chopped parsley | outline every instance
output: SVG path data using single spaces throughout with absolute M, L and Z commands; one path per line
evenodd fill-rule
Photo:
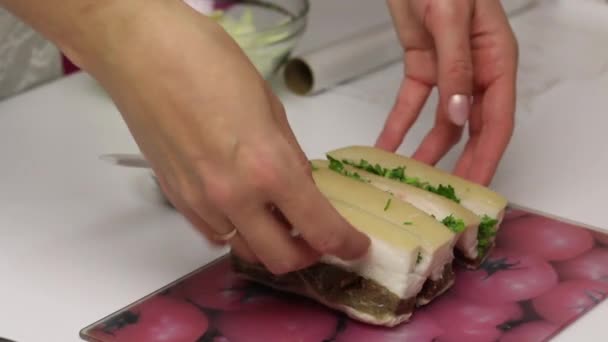
M 378 164 L 373 165 L 367 161 L 363 159 L 358 163 L 345 159 L 342 160 L 343 163 L 354 167 L 374 174 L 380 176 L 390 178 L 394 178 L 392 177 L 399 178 L 399 171 L 395 170 L 391 170 L 384 168 Z M 401 172 L 401 176 L 405 177 L 404 176 L 404 172 Z M 333 158 L 328 155 L 328 158 Z
M 327 157 L 330 163 L 329 162 L 329 167 L 330 169 L 338 172 L 342 172 L 344 167 L 343 168 L 343 163 L 336 159 L 328 155 Z
M 455 191 L 455 189 L 450 185 L 445 186 L 441 184 L 440 183 L 438 187 L 434 187 L 430 185 L 425 185 L 424 188 L 426 190 L 449 199 L 457 203 L 460 203 L 460 199 L 456 196 Z
M 454 215 L 450 215 L 446 217 L 441 221 L 446 227 L 447 227 L 454 232 L 457 233 L 464 231 L 465 227 L 464 221 L 462 219 L 458 219 L 453 216 Z
M 492 218 L 486 215 L 484 215 L 479 226 L 478 233 L 478 247 L 477 245 L 478 253 L 483 257 L 487 251 L 490 247 L 492 238 L 496 235 L 496 227 L 495 227 L 498 222 L 498 220 Z
M 379 164 L 373 165 L 366 161 L 367 160 L 361 159 L 361 160 L 358 164 L 348 160 L 344 159 L 341 161 L 346 164 L 369 172 L 378 175 L 382 176 L 386 176 L 387 169 L 381 167 Z M 332 158 L 329 155 L 328 158 Z
M 389 198 L 387 201 L 387 202 L 384 208 L 384 211 L 387 211 L 391 203 L 392 199 L 393 198 Z
M 317 168 L 312 162 L 309 162 L 311 167 L 312 171 L 314 171 L 318 170 L 318 166 Z
M 449 199 L 457 203 L 460 203 L 460 199 L 456 196 L 455 189 L 450 185 L 445 185 L 439 184 L 438 186 L 434 186 L 426 182 L 422 181 L 417 177 L 410 177 L 406 175 L 404 166 L 400 166 L 392 169 L 385 168 L 378 164 L 373 165 L 364 159 L 361 159 L 358 163 L 350 160 L 344 159 L 340 161 L 328 155 L 327 156 L 331 163 L 339 163 L 341 168 L 343 168 L 343 164 L 349 165 L 354 167 L 374 174 L 383 177 L 399 181 L 406 184 L 428 191 Z
M 402 223 L 404 224 L 402 225 L 411 225 L 414 223 L 407 221 Z
M 329 156 L 328 155 L 329 165 L 329 169 L 351 178 L 364 182 L 368 182 L 368 181 L 364 179 L 356 172 L 351 172 L 347 170 L 344 168 L 344 164 L 338 160 Z
M 416 263 L 417 264 L 418 264 L 422 261 L 422 257 L 421 252 L 418 252 Z

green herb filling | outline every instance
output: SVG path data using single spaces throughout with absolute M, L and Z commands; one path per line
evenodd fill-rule
M 329 165 L 329 169 L 330 169 L 341 174 L 359 181 L 364 182 L 369 182 L 361 177 L 357 172 L 348 172 L 350 171 L 344 169 L 344 167 L 343 163 L 336 159 L 329 156 L 328 155 Z
M 445 185 L 439 184 L 438 186 L 434 186 L 415 177 L 408 177 L 405 172 L 405 167 L 402 166 L 391 169 L 385 168 L 378 164 L 373 165 L 364 159 L 361 159 L 358 163 L 345 159 L 340 161 L 328 155 L 326 156 L 330 161 L 330 165 L 339 163 L 341 169 L 343 169 L 343 164 L 345 164 L 374 174 L 383 177 L 399 181 L 406 184 L 411 185 L 436 194 L 449 199 L 457 203 L 460 203 L 460 199 L 456 196 L 455 189 L 450 185 Z
M 451 230 L 456 233 L 459 233 L 465 230 L 465 224 L 463 220 L 455 218 L 453 215 L 448 215 L 450 216 L 445 217 L 441 222 L 447 227 Z
M 483 257 L 487 252 L 491 244 L 492 239 L 497 233 L 496 229 L 497 219 L 494 219 L 486 215 L 484 215 L 479 226 L 478 235 L 478 247 L 477 245 L 478 253 Z
M 391 199 L 392 200 L 390 197 L 387 201 L 387 202 L 384 208 L 384 211 L 387 211 L 391 203 Z

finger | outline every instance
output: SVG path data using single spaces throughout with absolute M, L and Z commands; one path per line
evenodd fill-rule
M 228 241 L 218 240 L 217 237 L 217 233 L 211 226 L 183 201 L 180 198 L 172 189 L 164 177 L 157 176 L 157 179 L 159 186 L 165 195 L 168 201 L 173 205 L 175 209 L 183 215 L 189 223 L 195 227 L 200 232 L 201 232 L 208 242 L 219 247 L 225 245 Z M 232 249 L 236 255 L 250 263 L 257 263 L 258 259 L 255 255 L 239 235 L 235 234 L 229 241 Z
M 450 149 L 459 141 L 462 134 L 462 128 L 454 125 L 448 121 L 446 113 L 442 112 L 440 107 L 436 115 L 436 121 L 434 126 L 425 137 L 420 145 L 413 155 L 412 158 L 430 165 L 434 165 L 449 152 Z
M 504 152 L 511 138 L 514 127 L 515 93 L 513 76 L 506 76 L 495 81 L 487 90 L 484 96 L 482 107 L 481 119 L 482 124 L 479 135 L 479 140 L 474 151 L 472 160 L 468 176 L 470 180 L 484 185 L 488 185 L 493 177 Z
M 216 210 L 207 203 L 199 201 L 200 202 L 195 203 L 195 207 L 192 207 L 192 212 L 206 222 L 211 230 L 210 240 L 216 243 L 225 244 L 224 237 L 232 233 L 236 228 L 232 222 L 218 210 Z
M 417 119 L 421 110 L 431 91 L 431 86 L 406 76 L 403 81 L 396 101 L 384 125 L 383 129 L 376 142 L 376 147 L 384 149 L 393 152 L 402 144 L 406 134 Z
M 393 25 L 402 44 L 406 50 L 414 49 L 425 50 L 429 50 L 433 49 L 432 38 L 424 26 L 422 19 L 425 15 L 419 15 L 423 12 L 424 4 L 421 0 L 416 2 L 399 0 L 387 0 L 387 4 Z
M 513 32 L 510 27 L 508 20 L 500 1 L 478 1 L 476 5 L 476 24 L 477 30 L 476 35 L 492 37 L 492 49 L 499 60 L 494 62 L 492 78 L 488 79 L 481 107 L 479 135 L 479 140 L 476 145 L 467 178 L 475 182 L 486 185 L 490 183 L 512 135 L 514 127 L 514 122 L 516 87 L 516 78 L 518 59 L 518 46 Z
M 478 142 L 477 137 L 470 137 L 465 146 L 462 153 L 457 162 L 453 170 L 453 174 L 460 177 L 464 178 L 468 178 L 468 175 L 473 158 L 473 154 L 475 149 Z
M 257 187 L 262 190 L 261 195 L 281 213 L 282 220 L 289 222 L 290 226 L 295 227 L 297 231 L 314 251 L 320 254 L 330 254 L 346 260 L 358 258 L 366 253 L 370 243 L 369 237 L 354 228 L 340 215 L 319 190 L 310 175 L 297 167 L 297 163 L 289 146 L 279 139 L 272 143 L 276 150 L 272 157 L 276 160 L 269 163 L 274 165 L 255 166 L 250 170 L 260 170 L 256 172 L 248 172 L 254 177 L 248 182 L 258 182 L 263 179 Z
M 395 102 L 381 132 L 376 141 L 375 146 L 390 151 L 394 151 L 402 144 L 406 134 L 417 119 L 422 108 L 429 95 L 432 88 L 436 81 L 436 64 L 432 38 L 420 19 L 421 17 L 416 14 L 417 10 L 416 5 L 409 1 L 393 0 L 387 1 L 393 23 L 405 51 L 404 60 L 405 75 L 400 88 Z
M 473 66 L 471 54 L 471 25 L 473 13 L 473 2 L 469 0 L 463 1 L 442 0 L 432 2 L 427 11 L 427 23 L 428 29 L 434 39 L 438 62 L 438 85 L 440 97 L 440 108 L 446 112 L 451 122 L 456 125 L 463 126 L 466 122 L 470 113 L 470 104 L 473 88 Z
M 182 214 L 186 220 L 204 235 L 211 242 L 215 244 L 220 244 L 219 242 L 210 240 L 214 233 L 209 224 L 202 219 L 183 201 L 179 197 L 168 184 L 166 178 L 160 175 L 157 175 L 156 179 L 161 190 L 166 198 L 180 214 Z
M 473 154 L 478 143 L 482 125 L 481 110 L 483 99 L 483 93 L 476 93 L 474 99 L 468 124 L 469 132 L 469 137 L 464 149 L 454 169 L 454 174 L 464 178 L 468 178 L 469 171 L 471 167 L 473 159 Z
M 177 203 L 176 208 L 196 229 L 202 233 L 211 244 L 219 246 L 222 246 L 229 242 L 236 255 L 250 263 L 257 263 L 258 259 L 248 246 L 244 240 L 237 234 L 228 241 L 221 240 L 217 238 L 218 234 L 216 230 L 213 228 L 193 210 L 188 207 L 182 202 L 178 200 L 172 200 L 172 203 Z
M 218 246 L 223 246 L 229 242 L 234 253 L 242 259 L 250 263 L 257 263 L 259 260 L 247 245 L 245 241 L 237 234 L 228 241 L 221 240 L 217 238 L 218 234 L 206 221 L 197 215 L 195 211 L 180 203 L 176 208 L 196 229 L 202 233 L 211 244 Z
M 247 243 L 244 239 L 240 234 L 236 234 L 231 240 L 230 238 L 230 243 L 233 253 L 242 259 L 249 263 L 254 264 L 259 263 L 259 259 L 247 244 Z
M 213 243 L 220 244 L 225 244 L 224 237 L 233 232 L 236 228 L 234 224 L 219 210 L 210 202 L 202 190 L 204 186 L 191 185 L 183 188 L 187 189 L 178 194 L 174 195 L 176 201 L 182 208 L 184 214 L 198 225 L 201 220 L 206 223 L 211 233 L 207 235 L 209 240 Z
M 270 192 L 271 199 L 291 224 L 312 247 L 316 251 L 322 254 L 330 254 L 346 260 L 357 259 L 367 252 L 370 242 L 368 237 L 351 226 L 335 209 L 317 188 L 313 180 L 300 173 L 295 173 L 285 181 L 285 186 L 279 191 Z
M 302 240 L 294 237 L 290 233 L 289 227 L 282 224 L 275 217 L 266 207 L 262 205 L 253 204 L 242 206 L 238 212 L 233 212 L 231 218 L 239 228 L 239 233 L 257 257 L 266 267 L 270 271 L 275 274 L 282 274 L 304 268 L 313 264 L 318 260 L 319 255 Z M 260 203 L 260 202 L 247 201 L 251 203 Z

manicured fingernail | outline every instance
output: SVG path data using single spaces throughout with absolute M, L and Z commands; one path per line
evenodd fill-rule
M 468 96 L 458 94 L 451 97 L 448 104 L 448 115 L 450 119 L 455 125 L 462 126 L 465 124 L 468 118 L 470 109 L 470 100 Z

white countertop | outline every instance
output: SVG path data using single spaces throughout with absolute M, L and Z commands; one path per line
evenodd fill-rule
M 0 103 L 0 155 L 4 161 L 0 173 L 0 304 L 0 336 L 20 341 L 79 341 L 78 333 L 81 328 L 186 274 L 220 255 L 224 251 L 211 248 L 179 215 L 164 206 L 146 172 L 112 166 L 99 160 L 99 154 L 138 151 L 113 104 L 87 75 L 75 75 Z M 608 182 L 604 175 L 608 162 L 608 114 L 608 47 L 605 43 L 608 27 L 608 6 L 595 8 L 547 0 L 544 6 L 513 18 L 513 25 L 519 36 L 522 57 L 517 131 L 493 185 L 515 203 L 600 228 L 608 228 L 604 220 Z M 280 91 L 293 127 L 306 152 L 316 158 L 330 148 L 352 143 L 367 144 L 375 141 L 400 80 L 401 65 L 395 65 L 324 94 L 309 98 L 296 97 Z M 605 341 L 608 334 L 605 318 L 608 313 L 608 303 L 604 303 L 557 337 L 556 342 L 579 341 L 583 335 L 585 342 Z M 410 153 L 432 122 L 429 106 L 400 151 Z M 322 16 L 344 10 L 331 1 L 313 3 L 313 22 L 329 24 Z M 312 28 L 304 46 L 316 45 L 322 25 Z M 371 25 L 386 19 L 384 9 L 373 8 L 375 14 L 365 23 Z M 440 166 L 448 167 L 454 160 L 456 149 Z M 361 14 L 348 12 L 355 18 Z

